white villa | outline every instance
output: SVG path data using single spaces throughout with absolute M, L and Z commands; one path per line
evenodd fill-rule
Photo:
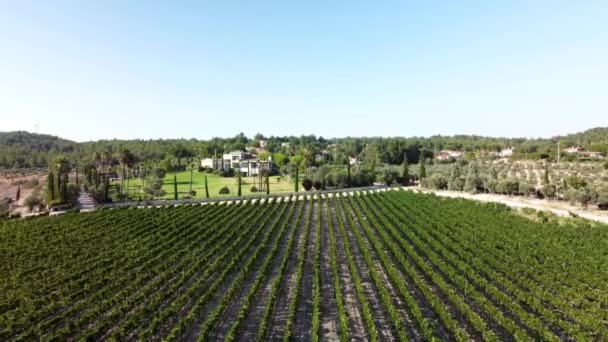
M 259 160 L 256 155 L 242 151 L 233 151 L 223 155 L 222 159 L 205 158 L 201 162 L 201 167 L 214 169 L 216 170 L 231 171 L 240 171 L 245 176 L 255 176 L 259 175 L 261 170 L 267 170 L 272 171 L 273 167 L 273 163 L 271 157 L 268 158 L 271 160 L 265 161 Z

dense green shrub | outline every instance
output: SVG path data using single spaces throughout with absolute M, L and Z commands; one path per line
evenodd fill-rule
M 430 177 L 424 178 L 420 181 L 421 186 L 432 189 L 436 189 L 441 190 L 447 189 L 447 179 L 443 176 L 439 174 L 434 174 Z
M 305 190 L 306 191 L 310 191 L 312 189 L 313 185 L 313 181 L 309 179 L 305 179 L 302 184 Z
M 313 183 L 313 188 L 314 186 L 315 190 L 322 190 L 323 186 L 322 182 L 319 180 L 315 180 Z

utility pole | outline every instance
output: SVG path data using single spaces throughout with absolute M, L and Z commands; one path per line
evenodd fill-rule
M 561 154 L 560 145 L 560 141 L 558 141 L 557 145 L 558 149 L 557 160 L 558 165 L 560 164 Z

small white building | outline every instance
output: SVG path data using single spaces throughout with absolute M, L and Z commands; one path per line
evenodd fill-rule
M 222 160 L 220 159 L 206 158 L 201 160 L 201 167 L 207 169 L 221 169 Z
M 448 153 L 444 153 L 440 152 L 434 156 L 435 159 L 441 161 L 447 161 L 452 159 L 452 158 Z
M 579 146 L 573 146 L 566 148 L 564 151 L 564 153 L 571 154 L 575 154 L 580 153 L 585 151 L 585 149 Z
M 579 146 L 574 146 L 566 149 L 563 151 L 567 154 L 573 154 L 578 156 L 578 157 L 590 159 L 596 159 L 600 160 L 604 159 L 604 157 L 603 153 L 594 151 L 588 151 L 585 149 Z
M 514 148 L 512 147 L 507 147 L 509 148 L 505 148 L 500 151 L 499 155 L 501 158 L 505 158 L 512 157 L 512 156 L 514 152 Z
M 434 158 L 438 160 L 445 161 L 453 159 L 457 159 L 463 157 L 463 152 L 459 151 L 449 150 L 442 150 L 437 153 L 434 157 Z

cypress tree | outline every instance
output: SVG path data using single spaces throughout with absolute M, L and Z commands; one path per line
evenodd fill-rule
M 420 174 L 419 178 L 422 179 L 422 178 L 426 178 L 426 172 L 425 159 L 422 155 L 422 158 L 420 160 Z
M 177 186 L 176 175 L 174 175 L 174 199 L 177 200 L 178 198 L 178 193 Z
M 63 203 L 67 203 L 68 201 L 68 175 L 66 174 L 63 175 L 63 180 L 62 180 L 60 189 L 61 201 Z
M 16 194 L 16 202 L 18 202 L 20 198 L 21 192 L 21 187 L 19 183 L 18 188 Z
M 463 186 L 461 179 L 461 173 L 460 166 L 457 164 L 453 164 L 451 168 L 451 171 L 448 180 L 448 190 L 455 191 L 461 191 Z
M 347 187 L 350 187 L 351 185 L 351 166 L 349 158 L 347 156 L 346 160 L 347 174 Z
M 109 182 L 107 176 L 107 174 L 104 174 L 103 177 L 104 192 L 104 196 L 105 202 L 108 202 L 109 200 Z
M 545 163 L 544 181 L 544 184 L 549 184 L 549 167 L 548 163 Z
M 470 163 L 468 173 L 465 180 L 465 190 L 473 193 L 477 192 L 478 188 L 480 187 L 480 183 L 478 171 L 477 167 L 472 163 Z
M 190 169 L 190 180 L 189 193 L 193 192 L 192 191 L 193 177 L 193 167 L 191 164 Z
M 407 158 L 404 158 L 403 164 L 402 175 L 402 181 L 403 185 L 408 185 L 409 183 L 409 166 L 407 160 Z
M 266 194 L 270 194 L 269 172 L 267 172 L 266 177 Z
M 87 181 L 89 184 L 90 186 L 93 182 L 92 181 L 92 168 L 88 166 L 86 166 L 85 171 L 85 177 Z
M 295 192 L 298 192 L 299 190 L 299 167 L 296 166 L 295 175 L 295 182 L 294 186 L 295 188 Z
M 54 193 L 55 199 L 59 199 L 60 201 L 62 200 L 61 191 L 61 175 L 60 170 L 55 176 L 55 180 L 54 185 L 55 183 Z
M 47 188 L 48 196 L 49 194 L 51 200 L 54 200 L 55 198 L 55 187 L 54 182 L 55 178 L 54 174 L 52 170 L 49 170 L 47 178 Z
M 98 188 L 101 182 L 101 175 L 98 169 L 95 169 L 95 187 Z
M 237 171 L 237 180 L 238 184 L 237 191 L 237 196 L 240 197 L 242 192 L 241 191 L 242 182 L 241 173 L 240 171 Z
M 206 198 L 209 198 L 209 192 L 207 179 L 207 175 L 204 176 L 205 192 Z

